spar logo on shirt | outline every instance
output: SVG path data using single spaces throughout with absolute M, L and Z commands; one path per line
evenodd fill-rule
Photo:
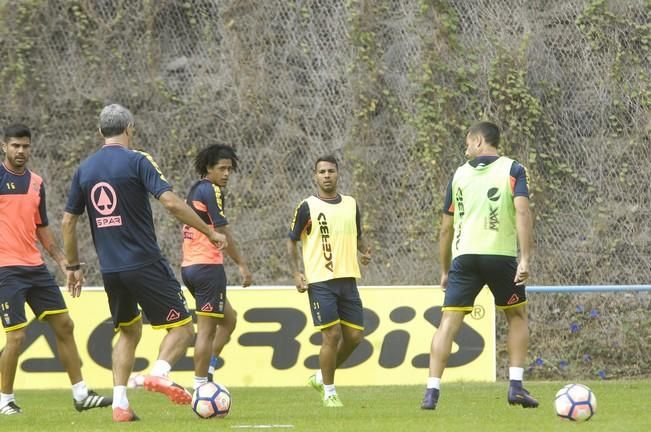
M 103 182 L 99 182 L 92 187 L 90 194 L 91 202 L 96 211 L 103 216 L 95 218 L 95 221 L 97 228 L 102 228 L 114 226 L 121 226 L 122 224 L 121 216 L 113 214 L 117 207 L 117 195 L 114 188 L 109 183 Z

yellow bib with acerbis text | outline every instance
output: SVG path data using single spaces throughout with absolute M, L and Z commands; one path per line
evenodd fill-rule
M 332 279 L 349 277 L 360 278 L 360 272 L 357 257 L 357 244 L 356 203 L 353 197 L 342 195 L 341 202 L 334 204 L 323 201 L 314 196 L 306 199 L 310 211 L 311 227 L 303 232 L 301 239 L 305 274 L 308 284 Z

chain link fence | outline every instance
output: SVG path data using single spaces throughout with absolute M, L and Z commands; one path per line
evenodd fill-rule
M 92 0 L 30 1 L 0 1 L 0 122 L 25 121 L 35 131 L 31 167 L 46 180 L 50 220 L 57 236 L 70 178 L 78 162 L 102 145 L 96 130 L 99 111 L 107 103 L 118 102 L 133 110 L 137 120 L 137 146 L 151 153 L 181 196 L 196 178 L 190 164 L 199 149 L 217 141 L 234 145 L 241 159 L 241 169 L 228 186 L 226 213 L 258 284 L 290 284 L 284 245 L 293 210 L 299 201 L 313 192 L 312 167 L 317 156 L 332 152 L 341 159 L 341 191 L 356 196 L 362 209 L 364 230 L 374 247 L 374 262 L 364 270 L 363 284 L 429 284 L 438 283 L 437 230 L 443 191 L 455 167 L 462 163 L 465 131 L 477 119 L 492 119 L 504 129 L 503 151 L 528 166 L 535 205 L 537 250 L 533 284 L 644 283 L 651 280 L 649 169 L 651 87 L 650 0 L 553 0 L 534 2 L 523 0 L 391 0 L 303 1 L 298 0 L 144 1 Z M 157 204 L 153 204 L 160 245 L 174 267 L 180 264 L 180 225 Z M 90 284 L 102 284 L 90 234 L 84 222 L 80 245 Z M 231 284 L 239 279 L 232 266 L 227 266 Z

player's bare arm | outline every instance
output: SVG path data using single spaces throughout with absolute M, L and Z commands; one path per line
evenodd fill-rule
M 361 264 L 366 265 L 370 264 L 371 258 L 371 248 L 363 237 L 358 239 L 357 248 L 361 255 L 360 256 L 360 260 Z
M 249 287 L 252 283 L 252 275 L 244 258 L 240 253 L 235 241 L 233 234 L 227 224 L 216 228 L 217 231 L 225 236 L 227 241 L 227 246 L 225 247 L 225 251 L 238 266 L 240 274 L 242 278 L 242 287 Z
M 450 269 L 452 252 L 451 250 L 454 230 L 453 227 L 453 216 L 443 213 L 441 221 L 441 225 L 439 235 L 439 251 L 441 274 L 440 284 L 442 289 L 445 290 L 447 286 L 448 273 Z
M 523 285 L 530 276 L 529 269 L 533 239 L 532 238 L 533 225 L 528 196 L 518 196 L 514 198 L 514 204 L 516 212 L 516 228 L 520 250 L 520 258 L 515 279 L 516 285 Z
M 36 234 L 39 241 L 43 247 L 48 253 L 57 263 L 60 267 L 61 271 L 65 273 L 67 264 L 66 258 L 63 252 L 56 243 L 55 239 L 52 233 L 47 226 L 41 226 L 36 228 Z
M 67 288 L 72 297 L 79 297 L 80 295 L 84 280 L 84 277 L 78 254 L 78 249 L 76 229 L 79 216 L 64 211 L 62 223 L 62 231 L 64 250 L 67 265 L 64 265 L 64 271 L 67 277 Z
M 298 266 L 298 259 L 299 261 L 297 242 L 291 239 L 287 239 L 287 247 L 289 258 L 290 271 L 292 273 L 297 291 L 301 293 L 307 291 L 307 286 L 305 277 L 303 273 L 299 271 Z
M 158 198 L 162 205 L 179 221 L 196 229 L 208 237 L 213 244 L 220 250 L 228 246 L 228 242 L 225 235 L 216 232 L 211 226 L 204 223 L 198 215 L 180 198 L 173 192 L 168 190 Z

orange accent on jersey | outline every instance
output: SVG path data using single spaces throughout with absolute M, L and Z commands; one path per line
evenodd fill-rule
M 207 212 L 208 210 L 207 206 L 202 202 L 200 201 L 193 200 L 192 203 L 193 207 L 198 210 L 200 211 Z
M 43 181 L 41 177 L 31 171 L 31 183 L 25 194 L 0 194 L 0 267 L 11 266 L 36 266 L 44 263 L 40 252 L 36 245 L 37 239 L 36 233 L 37 225 L 42 222 L 39 212 L 40 196 L 40 188 Z
M 216 248 L 204 234 L 193 228 L 186 225 L 183 228 L 183 241 L 182 250 L 183 254 L 182 267 L 198 264 L 223 264 L 223 255 L 221 251 Z M 209 206 L 203 198 L 197 199 L 190 197 L 189 203 L 197 214 L 208 224 L 214 226 L 215 222 L 209 211 Z M 197 183 L 193 187 L 190 193 L 193 194 L 196 188 L 204 187 L 204 193 L 207 193 L 206 186 L 210 186 L 214 196 L 219 211 L 219 215 L 223 218 L 223 213 L 222 209 L 223 205 L 221 190 L 219 186 L 210 183 L 208 180 L 204 179 Z M 220 225 L 219 216 L 214 215 Z M 227 223 L 224 218 L 224 223 Z
M 449 214 L 450 213 L 454 213 L 455 210 L 454 201 L 452 201 L 448 209 Z
M 223 253 L 203 234 L 194 228 L 187 226 L 183 226 L 183 242 L 182 246 L 183 258 L 181 266 L 184 267 L 196 264 L 223 264 Z
M 514 176 L 510 176 L 510 185 L 512 194 L 513 194 L 515 189 L 516 179 Z

